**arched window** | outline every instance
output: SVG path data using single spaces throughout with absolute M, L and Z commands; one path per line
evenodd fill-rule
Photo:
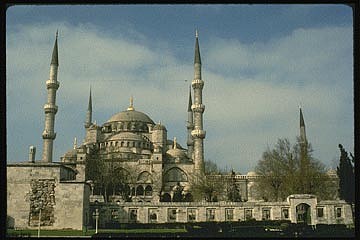
M 149 185 L 147 185 L 145 189 L 145 196 L 151 196 L 152 194 L 152 187 Z
M 171 202 L 171 197 L 169 193 L 164 193 L 162 196 L 162 202 Z
M 131 196 L 135 196 L 135 187 L 132 187 L 131 190 Z
M 137 182 L 142 183 L 152 183 L 152 181 L 151 174 L 149 172 L 145 171 L 141 173 L 140 173 L 137 179 Z
M 193 201 L 193 197 L 191 193 L 187 193 L 185 196 L 185 197 L 184 201 L 187 202 L 192 202 Z
M 144 194 L 144 189 L 142 185 L 139 185 L 136 189 L 136 195 L 139 196 L 143 196 Z
M 182 170 L 180 168 L 174 167 L 167 171 L 164 176 L 164 181 L 167 182 L 186 182 L 188 181 L 188 177 L 186 173 Z

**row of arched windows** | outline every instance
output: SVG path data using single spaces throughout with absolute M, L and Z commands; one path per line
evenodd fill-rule
M 152 192 L 153 190 L 151 186 L 149 185 L 145 186 L 145 188 L 141 185 L 139 185 L 135 188 L 134 186 L 132 189 L 131 195 L 134 196 L 152 196 Z
M 150 132 L 146 123 L 138 122 L 114 122 L 110 124 L 103 127 L 103 131 L 105 132 L 109 132 L 114 131 L 112 132 L 123 131 L 129 131 L 146 132 Z
M 113 147 L 134 147 L 146 149 L 150 149 L 151 148 L 151 144 L 147 142 L 133 141 L 109 141 L 111 142 L 100 143 L 100 149 L 101 149 L 112 146 Z

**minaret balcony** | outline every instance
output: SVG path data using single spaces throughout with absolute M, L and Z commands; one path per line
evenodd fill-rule
M 56 133 L 52 132 L 54 133 L 49 132 L 46 130 L 44 130 L 42 134 L 42 138 L 45 139 L 50 139 L 54 140 L 56 137 Z
M 201 104 L 193 104 L 191 107 L 192 111 L 194 112 L 198 112 L 203 113 L 205 109 L 205 105 Z
M 44 109 L 45 113 L 52 113 L 56 114 L 58 110 L 58 106 L 56 105 L 47 103 L 47 104 L 44 105 Z
M 198 129 L 196 129 L 192 131 L 191 134 L 193 137 L 200 138 L 202 139 L 205 138 L 206 134 L 206 131 Z
M 194 128 L 194 124 L 190 122 L 187 122 L 186 126 L 188 130 L 189 129 L 193 129 Z
M 200 79 L 194 79 L 192 82 L 192 87 L 195 89 L 202 89 L 204 85 L 204 81 Z
M 47 90 L 48 89 L 58 89 L 59 87 L 59 82 L 56 80 L 50 80 L 52 79 L 46 81 Z

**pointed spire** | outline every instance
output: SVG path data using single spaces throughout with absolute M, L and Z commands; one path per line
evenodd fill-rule
M 88 111 L 92 111 L 92 99 L 91 86 L 90 87 L 89 99 L 88 106 Z
M 199 50 L 198 36 L 198 32 L 196 29 L 195 35 L 196 39 L 195 48 L 195 55 L 194 64 L 197 63 L 201 64 L 200 49 Z
M 300 127 L 305 127 L 304 118 L 303 120 L 303 115 L 302 111 L 301 106 L 299 106 L 300 110 Z
M 56 66 L 60 65 L 58 63 L 58 47 L 57 43 L 58 35 L 58 31 L 56 31 L 56 37 L 54 46 L 52 56 L 51 65 L 56 65 Z
M 192 103 L 191 88 L 191 84 L 189 87 L 189 95 L 188 108 L 188 112 L 189 112 L 193 111 L 191 109 Z
M 77 138 L 75 136 L 74 140 L 73 149 L 76 149 L 77 147 Z
M 132 111 L 135 110 L 133 106 L 133 96 L 131 96 L 130 99 L 130 105 L 127 109 L 128 111 Z
M 91 87 L 90 85 L 89 99 L 88 106 L 87 115 L 86 113 L 85 128 L 86 128 L 90 127 L 92 124 L 92 100 Z
M 307 141 L 306 137 L 306 133 L 305 124 L 302 111 L 301 106 L 300 108 L 300 137 L 302 142 L 306 143 Z

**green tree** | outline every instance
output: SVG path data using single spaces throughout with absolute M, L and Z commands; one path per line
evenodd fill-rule
M 323 164 L 312 156 L 312 148 L 310 144 L 306 142 L 302 142 L 300 138 L 297 138 L 297 142 L 292 146 L 288 139 L 279 139 L 274 149 L 267 149 L 263 154 L 262 158 L 258 163 L 255 170 L 260 177 L 257 179 L 256 186 L 256 191 L 263 199 L 271 201 L 279 201 L 283 200 L 288 196 L 292 194 L 315 194 L 320 198 L 324 198 L 328 195 L 323 191 L 329 179 L 326 173 L 325 165 Z
M 341 153 L 340 156 L 340 160 L 339 165 L 337 168 L 337 174 L 339 178 L 339 197 L 349 203 L 354 203 L 355 199 L 355 181 L 354 166 L 355 158 L 351 153 L 351 160 L 348 154 L 341 144 L 339 144 L 339 148 Z
M 103 175 L 106 171 L 106 167 L 103 161 L 99 161 L 97 155 L 92 155 L 91 157 L 86 160 L 85 167 L 85 179 L 88 180 L 92 180 L 94 184 L 94 194 L 102 194 L 103 186 Z
M 241 200 L 241 196 L 240 191 L 236 183 L 235 174 L 235 173 L 232 169 L 231 174 L 231 179 L 229 185 L 228 183 L 227 192 L 227 200 L 233 202 L 240 202 Z
M 190 178 L 190 186 L 191 192 L 195 201 L 199 201 L 204 200 L 210 202 L 214 202 L 218 201 L 218 195 L 223 192 L 224 188 L 223 183 L 219 180 L 221 180 L 221 175 L 222 171 L 215 163 L 211 161 L 205 161 L 205 174 L 193 174 Z
M 211 175 L 220 174 L 224 174 L 225 172 L 225 170 L 219 167 L 218 166 L 216 163 L 210 160 L 208 160 L 204 162 L 205 175 Z

